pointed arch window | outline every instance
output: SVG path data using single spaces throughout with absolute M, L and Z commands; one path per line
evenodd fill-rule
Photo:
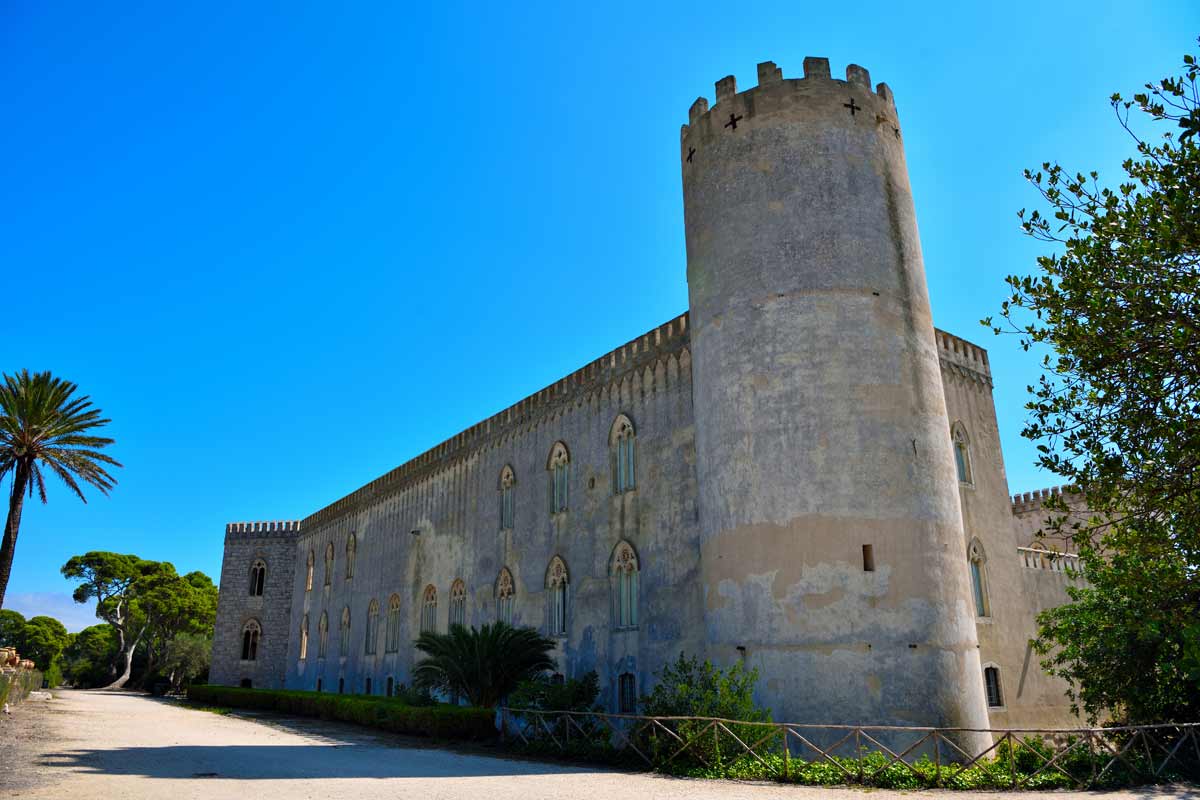
M 428 585 L 424 591 L 421 613 L 421 622 L 420 629 L 422 632 L 429 631 L 436 631 L 437 603 L 437 589 L 432 585 Z
M 307 657 L 309 637 L 309 617 L 307 613 L 303 615 L 300 631 L 300 652 L 299 656 L 300 660 L 305 660 Z
M 265 582 L 266 564 L 262 559 L 258 559 L 254 563 L 251 569 L 250 576 L 250 583 L 249 592 L 250 596 L 259 597 L 263 596 Z
M 970 448 L 970 442 L 964 425 L 960 422 L 956 422 L 952 427 L 952 438 L 957 475 L 960 484 L 973 484 Z
M 548 594 L 549 616 L 549 632 L 551 636 L 565 636 L 567 632 L 567 598 L 568 572 L 564 561 L 556 555 L 551 561 L 547 569 L 546 586 Z
M 634 428 L 629 418 L 622 414 L 615 421 L 610 433 L 610 454 L 614 494 L 621 494 L 636 489 L 636 438 Z
M 386 652 L 397 652 L 399 648 L 400 634 L 400 612 L 401 604 L 399 595 L 393 594 L 389 597 L 385 645 Z
M 324 572 L 324 586 L 330 586 L 331 584 L 334 566 L 334 544 L 331 542 L 327 544 L 325 553 Z
M 612 572 L 615 579 L 614 614 L 614 621 L 618 629 L 636 628 L 637 624 L 639 562 L 635 552 L 628 542 L 622 541 L 615 547 L 612 564 Z
M 988 706 L 991 708 L 1002 708 L 1004 704 L 999 669 L 996 665 L 987 665 L 984 669 L 984 674 L 985 692 Z
M 347 580 L 352 579 L 354 575 L 356 556 L 356 536 L 352 531 L 348 537 L 346 545 L 346 566 L 345 577 Z
M 569 453 L 563 442 L 558 442 L 552 447 L 547 464 L 550 480 L 550 510 L 552 514 L 564 512 L 568 509 L 569 464 L 570 460 Z
M 367 626 L 365 634 L 365 654 L 372 655 L 377 652 L 377 643 L 379 627 L 379 603 L 373 597 L 369 604 L 367 615 Z
M 257 620 L 251 619 L 245 623 L 243 629 L 241 659 L 243 661 L 256 661 L 258 649 L 261 633 L 261 627 Z
M 348 655 L 350 648 L 350 623 L 351 619 L 349 606 L 343 608 L 339 630 L 340 637 L 339 648 L 339 656 L 344 657 Z
M 990 606 L 987 589 L 986 556 L 982 544 L 976 539 L 971 542 L 968 551 L 969 565 L 973 596 L 977 617 L 990 617 Z
M 323 611 L 319 619 L 318 628 L 318 657 L 323 658 L 327 656 L 328 636 L 328 617 L 327 612 Z
M 515 515 L 514 500 L 515 475 L 511 466 L 506 465 L 502 470 L 499 483 L 500 497 L 500 530 L 511 530 L 514 526 L 514 519 Z
M 465 584 L 461 579 L 456 579 L 452 585 L 450 590 L 449 613 L 449 624 L 451 627 L 455 625 L 465 626 L 466 595 Z
M 506 567 L 501 569 L 496 582 L 497 612 L 497 620 L 512 625 L 513 616 L 515 589 L 511 573 Z
M 305 589 L 306 592 L 311 591 L 313 584 L 315 557 L 315 553 L 310 549 L 308 553 L 306 572 Z

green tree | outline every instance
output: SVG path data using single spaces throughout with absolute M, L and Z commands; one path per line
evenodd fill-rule
M 531 628 L 518 628 L 499 621 L 477 629 L 454 625 L 448 633 L 422 632 L 414 644 L 425 656 L 414 668 L 413 677 L 416 688 L 465 696 L 471 705 L 492 708 L 523 681 L 533 679 L 556 666 L 550 656 L 556 643 Z
M 72 637 L 63 654 L 64 676 L 72 685 L 82 688 L 91 688 L 111 681 L 119 648 L 116 630 L 110 625 L 105 623 L 88 627 Z
M 155 677 L 160 670 L 171 671 L 165 663 L 172 647 L 180 648 L 179 636 L 210 637 L 215 621 L 218 589 L 208 576 L 198 570 L 179 577 L 170 564 L 164 564 L 165 569 L 159 572 L 153 581 L 148 582 L 138 600 L 138 606 L 145 613 L 147 621 L 146 645 L 147 663 L 143 681 Z
M 1197 59 L 1185 55 L 1181 75 L 1148 85 L 1129 102 L 1116 94 L 1110 99 L 1120 125 L 1132 136 L 1137 155 L 1123 162 L 1126 179 L 1114 188 L 1102 185 L 1097 172 L 1073 173 L 1051 162 L 1026 174 L 1049 208 L 1020 214 L 1025 233 L 1052 248 L 1038 259 L 1038 273 L 1007 278 L 1011 293 L 1000 309 L 1004 325 L 983 321 L 997 332 L 1017 333 L 1025 350 L 1045 351 L 1042 379 L 1030 390 L 1029 419 L 1021 435 L 1038 443 L 1040 465 L 1081 491 L 1090 514 L 1068 513 L 1067 503 L 1058 500 L 1044 533 L 1074 539 L 1089 583 L 1070 590 L 1073 603 L 1042 613 L 1037 645 L 1049 670 L 1071 681 L 1071 700 L 1094 718 L 1108 712 L 1135 722 L 1196 718 L 1200 708 L 1200 420 L 1200 148 L 1195 135 L 1200 129 Z M 1173 128 L 1149 140 L 1134 130 L 1165 123 Z
M 14 375 L 4 375 L 0 387 L 0 481 L 11 476 L 10 502 L 0 550 L 0 604 L 2 608 L 14 556 L 25 497 L 36 491 L 43 504 L 47 501 L 44 470 L 54 474 L 86 504 L 80 482 L 92 485 L 106 496 L 117 481 L 106 469 L 121 464 L 100 450 L 113 443 L 112 439 L 94 435 L 92 431 L 109 423 L 85 396 L 74 397 L 77 385 L 52 376 L 49 372 L 33 373 L 22 370 Z
M 47 673 L 58 660 L 69 641 L 69 635 L 64 625 L 56 619 L 46 616 L 34 616 L 26 622 L 23 635 L 24 642 L 21 655 L 34 661 L 38 669 Z
M 18 612 L 3 608 L 0 612 L 0 647 L 12 647 L 20 651 L 23 647 L 23 637 L 26 619 Z
M 163 672 L 173 687 L 177 689 L 207 675 L 210 665 L 212 646 L 212 636 L 196 633 L 185 633 L 178 633 L 168 644 L 161 663 Z

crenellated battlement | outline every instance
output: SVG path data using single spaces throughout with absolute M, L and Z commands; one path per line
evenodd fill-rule
M 1069 494 L 1073 492 L 1071 487 L 1056 486 L 1013 495 L 1011 499 L 1012 503 L 1012 510 L 1015 515 L 1042 510 L 1046 501 L 1053 497 L 1059 497 L 1065 492 Z
M 710 107 L 708 99 L 702 96 L 695 100 L 688 111 L 688 123 L 682 126 L 681 137 L 685 137 L 712 112 L 720 108 L 719 120 L 728 110 L 734 117 L 739 113 L 751 118 L 760 110 L 759 95 L 782 88 L 796 93 L 807 94 L 821 84 L 846 87 L 855 87 L 879 102 L 882 110 L 890 111 L 889 120 L 895 117 L 895 104 L 893 92 L 885 83 L 879 83 L 872 91 L 869 71 L 860 65 L 851 64 L 846 67 L 845 80 L 833 78 L 828 58 L 806 57 L 803 63 L 803 78 L 784 78 L 782 69 L 770 60 L 757 65 L 758 84 L 739 93 L 736 78 L 730 74 L 715 83 L 715 104 Z M 866 109 L 853 109 L 851 115 Z
M 252 538 L 273 537 L 283 535 L 296 535 L 300 530 L 301 520 L 284 520 L 282 521 L 260 521 L 227 523 L 226 528 L 226 538 Z
M 943 369 L 964 378 L 977 381 L 990 387 L 992 383 L 990 367 L 986 350 L 964 339 L 935 328 L 935 337 L 938 347 L 938 355 Z

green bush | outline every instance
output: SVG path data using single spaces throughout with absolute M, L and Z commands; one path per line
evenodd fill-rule
M 0 707 L 5 703 L 14 705 L 25 699 L 31 691 L 41 688 L 43 676 L 39 670 L 22 670 L 12 673 L 0 673 Z
M 507 706 L 513 709 L 528 709 L 562 711 L 589 711 L 598 710 L 596 699 L 599 693 L 599 678 L 596 671 L 592 670 L 579 679 L 568 679 L 559 684 L 544 676 L 520 683 L 508 698 Z
M 189 702 L 210 706 L 223 706 L 270 711 L 291 715 L 343 721 L 409 735 L 426 736 L 442 739 L 467 740 L 491 739 L 497 735 L 493 710 L 449 705 L 410 706 L 396 698 L 359 695 L 343 695 L 302 691 L 250 689 L 210 685 L 193 685 L 188 687 L 187 695 Z

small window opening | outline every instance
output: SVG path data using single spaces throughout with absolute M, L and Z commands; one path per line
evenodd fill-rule
M 369 677 L 365 679 L 365 694 L 370 695 L 372 694 L 372 679 Z
M 1003 701 L 999 676 L 999 671 L 997 667 L 989 666 L 984 669 L 985 687 L 988 706 L 994 708 L 998 708 L 1003 706 Z
M 316 692 L 320 693 L 322 690 L 323 682 L 321 678 L 318 678 L 316 682 Z
M 394 677 L 389 676 L 386 681 L 386 696 L 391 698 L 394 694 Z
M 862 547 L 863 570 L 867 572 L 871 572 L 875 571 L 875 563 L 873 553 L 873 545 L 869 544 L 864 544 Z
M 243 678 L 239 684 L 241 688 L 252 688 L 252 680 L 249 678 Z
M 636 709 L 636 679 L 633 674 L 628 672 L 620 675 L 618 680 L 619 700 L 619 712 L 629 714 L 634 713 Z
M 344 678 L 339 678 L 338 683 L 338 694 L 344 694 Z

